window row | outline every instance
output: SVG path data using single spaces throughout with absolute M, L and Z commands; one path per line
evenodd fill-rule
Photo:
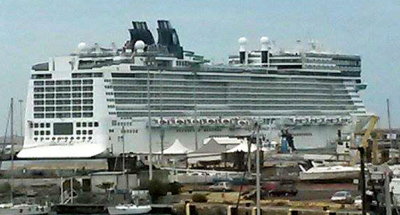
M 93 110 L 93 106 L 71 106 L 73 107 L 67 106 L 60 106 L 56 107 L 52 106 L 48 106 L 44 107 L 34 107 L 34 111 L 37 112 L 41 112 L 45 111 L 49 112 L 54 111 L 83 111 L 91 111 Z
M 45 113 L 47 114 L 41 113 L 36 113 L 34 114 L 34 118 L 40 119 L 41 118 L 69 118 L 74 117 L 72 118 L 89 117 L 93 117 L 93 112 L 86 112 L 82 113 L 54 113 Z
M 92 135 L 93 134 L 93 130 L 76 130 L 76 135 L 88 135 L 86 134 Z
M 84 137 L 79 137 L 79 136 L 75 138 L 73 137 L 52 137 L 51 140 L 54 141 L 66 141 L 70 140 L 71 141 L 76 139 L 77 140 L 82 140 L 80 139 L 84 140 L 89 139 L 87 140 L 92 140 L 92 137 L 91 136 L 87 137 L 83 136 Z M 36 142 L 40 140 L 40 141 L 49 140 L 51 139 L 48 137 L 40 137 L 42 138 L 35 137 L 34 140 Z
M 56 104 L 58 105 L 73 104 L 93 104 L 93 99 L 82 99 L 84 100 L 78 99 L 71 100 L 67 99 L 69 100 L 45 100 L 47 101 L 41 100 L 34 100 L 34 105 L 52 105 Z
M 34 81 L 34 85 L 36 86 L 49 85 L 70 85 L 72 83 L 73 85 L 88 84 L 93 84 L 93 80 L 91 79 L 85 79 L 81 80 L 60 80 L 54 81 L 55 80 L 42 81 Z
M 77 122 L 76 125 L 76 127 L 98 127 L 99 125 L 99 123 L 97 122 Z

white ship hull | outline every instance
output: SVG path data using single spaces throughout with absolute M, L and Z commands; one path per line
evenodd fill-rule
M 120 206 L 109 207 L 107 208 L 110 215 L 125 215 L 142 214 L 146 214 L 150 212 L 151 210 L 151 206 L 149 205 L 135 206 L 137 205 L 118 205 Z
M 0 205 L 0 215 L 46 215 L 50 212 L 50 208 L 46 206 L 32 205 L 14 205 L 8 204 L 10 205 Z

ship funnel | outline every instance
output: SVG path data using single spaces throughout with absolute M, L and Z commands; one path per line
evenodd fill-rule
M 183 49 L 180 45 L 179 38 L 175 29 L 173 28 L 168 20 L 158 20 L 158 29 L 157 27 L 158 35 L 158 43 L 159 45 L 167 47 L 169 53 L 173 54 L 175 56 L 180 59 L 183 59 Z
M 247 39 L 244 37 L 240 37 L 238 41 L 240 46 L 239 45 L 239 50 L 240 64 L 247 64 L 246 55 L 246 49 L 245 47 L 247 43 Z
M 133 28 L 134 29 L 129 29 L 130 34 L 131 38 L 130 40 L 127 48 L 132 49 L 133 49 L 136 42 L 136 41 L 140 40 L 144 42 L 147 45 L 151 45 L 155 43 L 154 40 L 153 36 L 149 29 L 148 30 L 147 24 L 146 22 L 134 21 L 132 22 Z

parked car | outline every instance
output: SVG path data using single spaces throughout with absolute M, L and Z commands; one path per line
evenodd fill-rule
M 224 191 L 222 192 L 228 191 L 232 191 L 232 185 L 228 182 L 219 182 L 213 185 L 209 186 L 209 190 L 212 191 Z
M 336 192 L 331 198 L 331 202 L 332 201 L 336 203 L 349 204 L 353 203 L 353 201 L 351 193 L 348 191 L 338 191 L 340 192 Z
M 264 195 L 271 196 L 293 196 L 297 195 L 298 190 L 297 190 L 295 182 L 290 180 L 283 180 L 279 181 L 272 181 L 264 182 L 262 185 L 262 190 L 264 194 Z

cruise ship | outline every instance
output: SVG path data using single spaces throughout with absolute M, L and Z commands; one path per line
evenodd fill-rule
M 157 43 L 145 22 L 133 21 L 133 28 L 129 30 L 130 38 L 120 49 L 113 43 L 110 48 L 101 48 L 99 44 L 89 45 L 80 42 L 75 52 L 67 56 L 53 57 L 46 61 L 33 65 L 27 95 L 27 101 L 24 145 L 17 157 L 22 158 L 85 158 L 117 156 L 123 153 L 144 154 L 150 151 L 157 152 L 169 146 L 177 139 L 187 148 L 195 150 L 201 147 L 204 139 L 211 137 L 231 137 L 250 134 L 253 130 L 255 121 L 262 124 L 262 133 L 266 139 L 279 138 L 279 130 L 288 129 L 293 134 L 296 147 L 301 149 L 327 147 L 336 140 L 338 130 L 351 131 L 360 118 L 368 115 L 359 94 L 366 86 L 361 79 L 361 56 L 323 52 L 313 48 L 307 50 L 291 51 L 275 50 L 268 38 L 262 37 L 260 41 L 260 49 L 254 51 L 246 50 L 247 39 L 240 37 L 238 54 L 229 56 L 229 63 L 222 65 L 212 64 L 202 56 L 183 49 L 176 31 L 167 20 L 159 20 Z

